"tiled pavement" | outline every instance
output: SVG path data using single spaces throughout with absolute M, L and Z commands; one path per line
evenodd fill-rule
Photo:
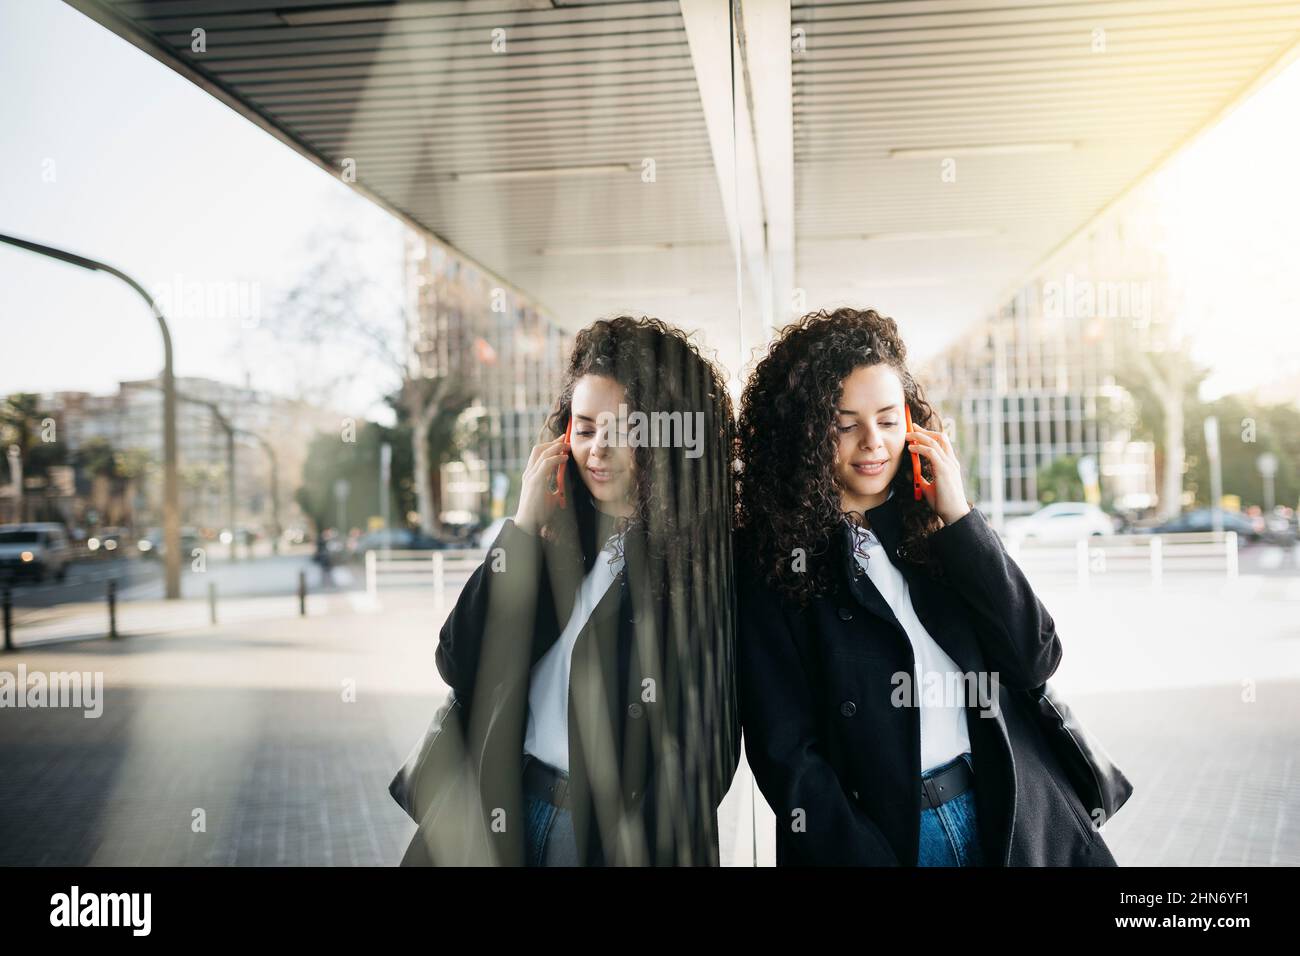
M 443 689 L 431 663 L 436 631 L 429 611 L 411 600 L 386 599 L 384 610 L 368 614 L 338 597 L 307 619 L 234 623 L 173 633 L 27 650 L 0 657 L 0 669 L 103 671 L 105 688 L 103 716 L 91 719 L 72 709 L 0 710 L 0 864 L 193 865 L 393 865 L 415 829 L 385 790 L 393 772 L 422 731 Z M 1161 606 L 1156 627 L 1138 629 L 1163 654 L 1163 640 L 1209 662 L 1214 672 L 1196 676 L 1186 669 L 1146 690 L 1134 668 L 1152 667 L 1149 654 L 1108 692 L 1104 674 L 1134 641 L 1134 633 L 1101 632 L 1108 613 L 1133 620 L 1130 608 L 1067 595 L 1050 602 L 1076 667 L 1062 678 L 1073 706 L 1136 784 L 1135 797 L 1106 829 L 1107 841 L 1122 864 L 1300 865 L 1300 803 L 1295 756 L 1300 750 L 1300 674 L 1292 665 L 1300 636 L 1285 623 L 1221 633 L 1189 598 Z M 749 862 L 748 780 L 739 778 L 723 812 L 723 856 L 727 862 Z M 1241 674 L 1258 679 L 1252 703 L 1243 702 Z M 770 862 L 770 833 L 759 832 L 759 860 Z M 206 814 L 206 832 L 193 832 L 194 812 Z M 1292 608 L 1267 607 L 1257 612 L 1272 617 Z M 1230 645 L 1216 657 L 1205 648 L 1218 642 Z M 1223 667 L 1224 657 L 1243 661 L 1240 668 Z
M 1134 785 L 1133 797 L 1104 829 L 1104 838 L 1121 865 L 1180 866 L 1300 866 L 1300 681 L 1260 682 L 1254 703 L 1243 703 L 1240 687 L 1228 685 L 1077 696 L 1070 701 L 1091 732 L 1095 733 Z
M 383 632 L 381 615 L 358 615 L 340 602 L 331 616 L 185 631 L 173 636 L 87 642 L 20 652 L 0 658 L 0 666 L 15 671 L 20 661 L 31 671 L 104 670 L 104 713 L 92 719 L 73 709 L 2 710 L 0 718 L 0 864 L 255 864 L 383 865 L 398 860 L 414 828 L 388 794 L 385 786 L 431 714 L 439 688 L 430 655 L 417 662 L 392 653 L 397 645 L 417 646 Z M 206 815 L 206 832 L 193 832 L 196 809 Z M 345 681 L 354 681 L 355 701 L 345 701 Z

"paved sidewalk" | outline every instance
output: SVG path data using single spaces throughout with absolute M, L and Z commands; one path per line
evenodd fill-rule
M 180 624 L 163 633 L 44 646 L 0 656 L 0 670 L 102 672 L 104 714 L 89 719 L 76 709 L 5 709 L 0 719 L 0 864 L 193 865 L 393 865 L 415 829 L 387 794 L 387 784 L 446 692 L 433 665 L 437 618 L 427 597 L 396 591 L 375 608 L 360 594 L 322 595 L 309 606 L 309 617 Z M 1300 750 L 1300 630 L 1291 602 L 1261 598 L 1246 585 L 1235 603 L 1219 594 L 1180 593 L 1156 603 L 1140 593 L 1098 596 L 1066 592 L 1044 596 L 1067 646 L 1058 684 L 1137 786 L 1136 795 L 1105 831 L 1121 864 L 1300 865 L 1300 813 L 1295 756 Z M 723 861 L 738 864 L 772 861 L 772 817 L 759 798 L 757 835 L 750 829 L 750 780 L 742 769 L 721 812 Z M 1243 681 L 1253 682 L 1254 701 L 1243 700 Z M 192 822 L 201 809 L 207 829 L 196 833 Z

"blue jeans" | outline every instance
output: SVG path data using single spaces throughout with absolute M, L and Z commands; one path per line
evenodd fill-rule
M 575 832 L 571 814 L 567 809 L 559 808 L 550 803 L 545 794 L 525 790 L 524 801 L 527 866 L 578 866 L 578 859 Z M 538 759 L 530 754 L 523 754 L 524 765 Z
M 937 807 L 927 807 L 921 810 L 918 866 L 984 866 L 976 816 L 975 795 L 973 787 Z M 974 769 L 971 753 L 965 753 L 948 763 L 923 773 L 922 778 L 928 778 L 963 759 Z

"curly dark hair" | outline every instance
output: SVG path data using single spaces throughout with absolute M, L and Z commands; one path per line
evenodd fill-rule
M 735 610 L 732 539 L 735 435 L 733 404 L 720 368 L 703 355 L 687 334 L 656 318 L 623 316 L 596 321 L 577 335 L 559 397 L 544 426 L 543 441 L 561 435 L 569 423 L 574 387 L 586 374 L 606 376 L 622 384 L 630 411 L 699 416 L 701 453 L 693 458 L 687 448 L 634 443 L 633 514 L 620 526 L 645 558 L 633 587 L 647 599 L 657 639 L 642 644 L 638 653 L 659 653 L 672 710 L 683 714 L 679 740 L 681 797 L 672 814 L 674 832 L 696 834 L 692 821 L 713 809 L 727 789 L 740 743 L 734 680 Z M 571 456 L 567 464 L 569 507 L 555 510 L 541 532 L 558 548 L 577 545 L 588 571 L 597 557 L 595 505 Z M 689 859 L 708 859 L 713 851 L 702 845 L 691 848 Z
M 633 515 L 617 524 L 621 530 L 642 535 L 648 561 L 668 572 L 656 583 L 659 593 L 688 582 L 694 565 L 726 546 L 732 507 L 731 461 L 735 444 L 734 411 L 721 369 L 703 354 L 688 334 L 656 318 L 624 316 L 598 320 L 577 334 L 556 404 L 544 424 L 544 441 L 562 435 L 568 425 L 574 389 L 579 380 L 589 374 L 608 377 L 622 385 L 631 412 L 701 414 L 703 454 L 691 459 L 685 449 L 638 444 L 632 449 L 635 465 Z M 595 505 L 571 457 L 567 465 L 579 543 L 588 570 L 595 557 Z M 573 521 L 556 521 L 559 511 L 541 532 L 551 541 L 572 541 Z
M 834 590 L 833 574 L 827 559 L 835 535 L 846 518 L 833 470 L 837 443 L 835 425 L 844 379 L 859 367 L 885 363 L 899 376 L 915 426 L 933 429 L 938 418 L 906 364 L 906 349 L 894 319 L 869 309 L 842 308 L 809 313 L 780 331 L 758 364 L 742 395 L 738 436 L 741 471 L 737 480 L 737 527 L 747 553 L 768 586 L 802 606 L 812 597 Z M 899 553 L 905 560 L 926 566 L 938 576 L 943 571 L 929 552 L 928 536 L 943 525 L 926 500 L 915 501 L 912 494 L 911 463 L 899 468 L 891 484 L 900 508 L 904 531 Z M 802 549 L 808 560 L 804 571 L 792 567 L 794 549 Z M 923 476 L 933 478 L 929 463 L 922 457 Z

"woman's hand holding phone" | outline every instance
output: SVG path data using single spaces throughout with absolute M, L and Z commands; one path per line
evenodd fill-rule
M 912 424 L 909 409 L 907 420 L 909 428 L 905 436 L 908 452 L 929 459 L 933 477 L 931 482 L 922 482 L 922 492 L 926 500 L 947 526 L 953 524 L 971 510 L 964 493 L 960 465 L 946 433 L 921 428 Z M 913 477 L 920 478 L 918 468 Z
M 554 479 L 551 486 L 554 493 L 558 495 L 558 502 L 560 507 L 567 507 L 564 478 L 565 470 L 565 465 L 563 461 L 556 470 Z M 565 450 L 570 450 L 573 425 L 573 418 L 571 414 L 564 436 Z
M 520 529 L 536 535 L 556 507 L 563 503 L 563 493 L 556 484 L 557 474 L 561 481 L 569 453 L 567 434 L 546 442 L 540 443 L 533 448 L 524 472 L 519 503 L 514 519 L 515 523 Z

